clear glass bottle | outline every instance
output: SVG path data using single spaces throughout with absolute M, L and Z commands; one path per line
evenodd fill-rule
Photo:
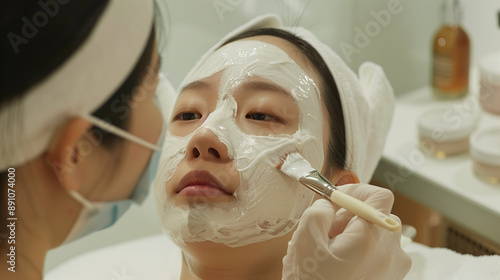
M 469 71 L 469 66 L 470 46 L 469 37 L 460 25 L 461 8 L 458 0 L 444 0 L 444 23 L 434 36 L 433 47 L 432 84 L 435 96 L 442 99 L 447 99 L 463 97 L 468 93 Z

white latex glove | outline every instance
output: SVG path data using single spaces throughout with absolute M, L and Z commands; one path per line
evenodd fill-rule
M 401 232 L 393 233 L 356 216 L 325 199 L 318 199 L 303 214 L 288 246 L 287 254 L 283 259 L 283 279 L 287 280 L 296 279 L 339 279 L 343 280 L 352 279 L 403 279 L 411 267 L 411 259 L 407 253 L 402 250 L 400 244 Z M 389 190 L 366 184 L 352 184 L 337 187 L 339 190 L 359 199 L 388 215 L 393 206 L 394 196 Z M 391 218 L 401 222 L 397 216 L 391 214 Z

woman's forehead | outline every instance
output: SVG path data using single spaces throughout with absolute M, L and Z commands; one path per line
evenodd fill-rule
M 290 94 L 296 101 L 313 96 L 319 97 L 319 90 L 315 82 L 304 68 L 310 69 L 305 66 L 304 58 L 299 58 L 300 52 L 290 43 L 280 38 L 269 36 L 255 36 L 247 39 L 235 41 L 221 47 L 204 59 L 198 66 L 186 79 L 181 91 L 195 87 L 207 87 L 206 83 L 211 84 L 213 88 L 219 88 L 219 93 L 230 94 L 242 85 L 273 87 L 279 91 L 281 87 Z
M 211 76 L 218 72 L 225 72 L 229 68 L 240 67 L 240 72 L 232 72 L 231 76 L 251 76 L 259 70 L 267 69 L 273 71 L 279 71 L 291 66 L 299 70 L 281 74 L 289 76 L 298 73 L 302 76 L 308 76 L 314 82 L 316 82 L 316 73 L 312 64 L 302 52 L 293 44 L 279 37 L 269 36 L 264 36 L 255 36 L 231 42 L 217 49 L 201 61 L 193 71 L 185 78 L 183 86 L 185 86 L 189 83 Z
M 268 35 L 260 35 L 237 40 L 240 41 L 245 41 L 252 40 L 270 44 L 275 46 L 279 48 L 285 52 L 295 63 L 299 65 L 301 69 L 319 85 L 319 77 L 312 64 L 297 46 L 290 42 L 282 38 L 274 36 Z

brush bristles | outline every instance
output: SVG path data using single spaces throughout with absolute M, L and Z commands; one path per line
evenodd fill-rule
M 301 178 L 306 176 L 315 170 L 308 161 L 303 158 L 299 153 L 295 152 L 288 154 L 286 158 L 279 168 L 282 172 L 291 177 L 297 180 Z
M 281 169 L 289 154 L 297 152 L 296 147 L 295 147 L 288 145 L 282 145 L 284 146 L 276 147 L 275 153 L 279 155 L 275 162 L 274 160 L 271 162 L 273 166 L 279 170 Z
M 286 160 L 282 158 L 281 157 L 279 162 L 275 167 L 280 170 L 281 170 L 282 167 L 285 161 Z
M 275 167 L 278 169 L 281 169 L 287 158 L 289 154 L 293 153 L 291 152 L 285 152 L 287 153 L 282 153 L 279 158 L 279 161 Z

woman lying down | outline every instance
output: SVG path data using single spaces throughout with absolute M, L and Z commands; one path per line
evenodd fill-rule
M 400 247 L 400 233 L 393 233 L 364 220 L 320 197 L 276 168 L 277 163 L 288 154 L 297 152 L 342 191 L 363 201 L 389 215 L 393 204 L 393 197 L 390 191 L 367 184 L 380 157 L 392 116 L 394 103 L 392 90 L 381 68 L 371 62 L 361 65 L 358 78 L 336 54 L 308 31 L 298 27 L 290 28 L 282 27 L 278 17 L 266 16 L 254 20 L 230 34 L 205 54 L 183 82 L 168 127 L 168 133 L 154 186 L 155 200 L 164 232 L 182 251 L 182 268 L 168 273 L 179 274 L 181 279 L 402 279 L 410 269 L 411 259 Z

